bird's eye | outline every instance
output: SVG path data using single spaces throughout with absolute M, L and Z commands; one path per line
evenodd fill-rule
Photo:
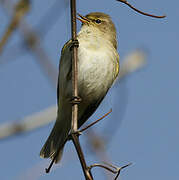
M 98 18 L 95 22 L 99 24 L 101 23 L 101 20 L 99 19 Z

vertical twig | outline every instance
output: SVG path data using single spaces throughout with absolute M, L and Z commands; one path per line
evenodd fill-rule
M 78 121 L 77 123 L 78 117 L 78 103 L 75 103 L 75 101 L 78 96 L 78 75 L 77 58 L 77 46 L 73 46 L 72 57 L 72 86 L 73 90 L 72 95 L 73 93 L 73 98 L 74 102 L 72 106 L 72 124 L 71 126 L 72 132 L 76 132 L 78 128 Z M 71 24 L 72 42 L 73 42 L 77 41 L 76 28 L 76 0 L 71 0 Z
M 81 148 L 78 135 L 74 134 L 71 135 L 72 139 L 72 140 L 76 149 L 78 155 L 83 171 L 84 175 L 86 180 L 93 180 L 93 178 L 91 172 L 88 167 L 85 160 L 83 152 Z
M 78 130 L 78 105 L 79 101 L 78 92 L 78 74 L 77 49 L 77 44 L 75 47 L 75 42 L 77 42 L 76 23 L 76 0 L 72 0 L 70 1 L 71 9 L 71 28 L 73 48 L 72 51 L 72 93 L 73 97 L 72 108 L 72 118 L 71 129 L 72 135 L 71 135 L 73 143 L 75 147 L 81 164 L 85 178 L 87 180 L 93 180 L 92 174 L 91 173 L 88 168 L 80 145 L 79 138 L 78 134 L 76 133 Z

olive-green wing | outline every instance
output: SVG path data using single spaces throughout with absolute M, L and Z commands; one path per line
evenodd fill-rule
M 63 62 L 61 62 L 65 60 L 64 56 L 65 56 L 66 51 L 70 51 L 68 50 L 70 49 L 72 40 L 69 40 L 69 41 L 65 43 L 61 51 L 61 54 L 59 66 L 59 73 L 57 87 L 57 102 L 59 105 L 59 85 L 60 81 L 59 83 L 60 77 L 59 78 L 60 74 L 60 68 L 64 68 L 62 67 L 61 66 Z M 68 70 L 67 76 L 67 80 L 70 80 L 71 78 L 72 69 L 72 65 L 71 62 L 72 62 L 71 58 L 66 59 L 69 61 L 70 61 L 70 68 Z

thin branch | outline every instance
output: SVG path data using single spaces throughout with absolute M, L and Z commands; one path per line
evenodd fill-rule
M 109 171 L 115 174 L 116 172 L 116 171 L 112 169 L 107 166 L 100 164 L 96 163 L 92 165 L 89 167 L 90 170 L 95 167 L 100 167 Z
M 72 92 L 73 96 L 72 113 L 72 121 L 71 128 L 72 132 L 76 132 L 78 129 L 78 103 L 75 101 L 77 101 L 78 93 L 78 76 L 77 53 L 77 46 L 74 45 L 76 44 L 73 44 L 72 49 Z M 72 0 L 70 1 L 71 9 L 71 29 L 72 39 L 72 43 L 76 41 L 77 41 L 76 23 L 76 0 Z
M 121 170 L 131 165 L 133 163 L 130 163 L 126 165 L 121 167 L 117 167 L 111 164 L 107 163 L 105 163 L 106 165 L 96 163 L 92 165 L 89 167 L 90 172 L 91 170 L 91 169 L 95 167 L 99 167 L 107 170 L 108 171 L 109 171 L 114 174 L 117 174 L 114 179 L 115 180 L 117 180 L 118 176 L 119 177 Z
M 164 18 L 167 16 L 165 15 L 160 16 L 154 15 L 147 13 L 144 12 L 139 10 L 133 6 L 129 3 L 128 4 L 127 0 L 116 0 L 118 1 L 125 4 L 135 11 L 143 15 L 155 18 Z
M 112 109 L 110 109 L 110 111 L 104 115 L 103 116 L 92 123 L 85 127 L 78 131 L 81 133 L 94 125 L 103 119 L 107 116 L 112 112 Z
M 86 133 L 86 135 L 87 141 L 85 143 L 86 147 L 88 151 L 89 152 L 94 155 L 96 156 L 96 157 L 99 161 L 100 162 L 110 162 L 110 158 L 107 152 L 106 151 L 106 147 L 105 149 L 106 142 L 103 137 L 103 134 L 100 135 L 100 134 L 96 132 L 94 128 L 89 129 Z M 104 172 L 104 177 L 106 177 L 106 179 L 111 180 L 111 175 L 105 171 Z
M 77 51 L 77 47 L 78 43 L 77 42 L 76 23 L 76 0 L 72 0 L 70 1 L 71 11 L 71 27 L 72 39 L 72 43 L 74 43 L 72 47 L 72 92 L 73 96 L 72 113 L 71 130 L 72 134 L 71 135 L 73 143 L 75 147 L 81 164 L 85 178 L 87 179 L 85 180 L 93 180 L 92 174 L 90 172 L 87 167 L 87 166 L 82 149 L 81 148 L 79 140 L 79 136 L 75 133 L 78 131 L 78 107 L 80 97 L 79 99 L 78 95 L 78 73 Z M 75 43 L 76 41 L 76 45 Z
M 117 180 L 118 176 L 119 177 L 121 170 L 133 164 L 131 163 L 128 164 L 123 166 L 119 168 L 118 169 L 117 175 L 116 176 L 114 180 Z
M 87 166 L 84 156 L 83 152 L 81 148 L 78 136 L 74 133 L 75 134 L 71 134 L 73 143 L 76 149 L 80 162 L 81 163 L 85 178 L 87 179 L 85 180 L 93 180 L 93 177 Z

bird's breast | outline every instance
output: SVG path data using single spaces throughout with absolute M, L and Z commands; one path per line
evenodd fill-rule
M 117 58 L 114 53 L 108 45 L 108 44 L 104 45 L 96 44 L 96 42 L 93 46 L 93 43 L 82 41 L 79 40 L 78 57 L 78 77 L 79 89 L 79 93 L 83 100 L 84 99 L 91 100 L 95 100 L 95 98 L 103 97 L 111 86 L 115 78 L 115 72 L 117 64 Z

